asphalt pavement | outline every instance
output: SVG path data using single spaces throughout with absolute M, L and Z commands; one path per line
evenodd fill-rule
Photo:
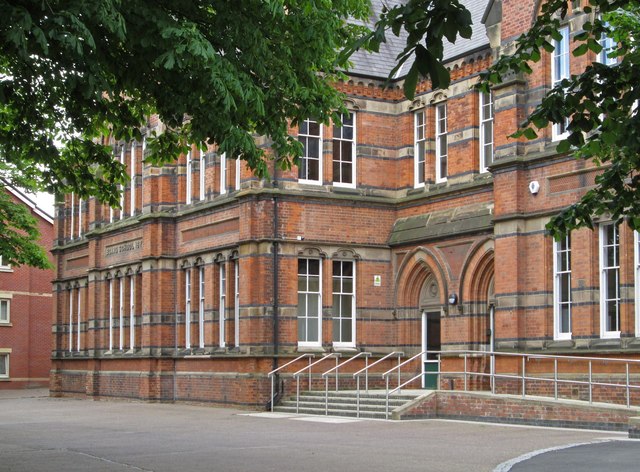
M 160 472 L 169 471 L 271 471 L 324 472 L 332 470 L 363 471 L 508 471 L 577 470 L 638 470 L 640 466 L 640 442 L 626 440 L 626 435 L 617 433 L 485 424 L 436 420 L 405 421 L 401 422 L 301 416 L 242 411 L 201 405 L 149 403 L 128 401 L 95 401 L 83 399 L 49 398 L 44 390 L 0 391 L 0 471 L 25 472 L 54 471 L 84 471 L 101 472 L 130 471 Z M 603 465 L 597 461 L 612 456 L 621 460 Z

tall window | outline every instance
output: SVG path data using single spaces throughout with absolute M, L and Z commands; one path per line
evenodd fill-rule
M 240 158 L 236 158 L 235 163 L 235 190 L 240 190 L 241 186 L 241 160 Z
M 192 188 L 193 184 L 192 180 L 193 164 L 191 150 L 188 150 L 186 157 L 186 196 L 185 200 L 186 204 L 192 204 L 192 193 L 193 189 Z
M 333 268 L 333 339 L 334 345 L 341 346 L 355 346 L 355 329 L 356 323 L 355 312 L 356 306 L 354 261 L 333 261 Z
M 200 152 L 199 165 L 199 200 L 204 202 L 206 191 L 205 193 L 206 175 L 206 157 L 205 153 L 201 148 Z
M 414 187 L 419 187 L 424 186 L 425 182 L 426 143 L 426 119 L 424 109 L 414 113 Z
M 299 129 L 298 140 L 303 144 L 303 153 L 299 160 L 298 175 L 300 182 L 307 183 L 320 184 L 322 176 L 322 145 L 321 126 L 315 120 L 307 119 L 300 124 Z
M 567 339 L 571 339 L 571 244 L 570 235 L 566 235 L 561 241 L 554 241 L 554 338 L 558 340 Z
M 609 65 L 608 66 L 617 64 L 618 58 L 614 56 L 613 58 L 608 55 L 617 50 L 618 46 L 614 39 L 605 33 L 600 40 L 600 44 L 603 49 L 599 54 L 598 61 L 605 65 Z M 610 24 L 605 23 L 606 28 L 610 28 Z
M 125 311 L 124 288 L 124 277 L 119 277 L 118 281 L 119 283 L 119 315 L 118 319 L 119 335 L 119 350 L 124 350 L 124 321 Z
M 355 115 L 351 113 L 341 115 L 342 126 L 334 126 L 333 131 L 333 182 L 335 186 L 355 187 L 356 165 L 356 138 Z
M 4 352 L 0 352 L 0 378 L 9 378 L 9 354 Z
M 77 233 L 79 238 L 82 237 L 83 233 L 83 201 L 82 199 L 78 199 L 78 233 Z
M 10 300 L 8 299 L 0 299 L 0 324 L 6 324 L 10 323 Z
M 135 349 L 135 314 L 136 306 L 135 302 L 136 292 L 135 285 L 136 275 L 132 273 L 129 277 L 129 346 L 131 350 Z
M 0 255 L 0 269 L 4 270 L 6 270 L 4 271 L 12 269 L 10 265 L 3 262 L 3 257 L 4 256 Z
M 70 239 L 73 240 L 75 236 L 75 196 L 73 192 L 72 191 L 70 198 Z
M 436 106 L 436 183 L 446 181 L 448 173 L 448 150 L 447 127 L 447 103 L 443 103 Z
M 77 301 L 76 320 L 76 345 L 75 347 L 78 352 L 81 350 L 81 328 L 82 310 L 82 306 L 81 287 L 77 287 L 77 298 L 76 303 Z
M 635 329 L 636 337 L 640 337 L 640 234 L 636 231 L 634 231 L 634 255 L 635 277 Z
M 198 319 L 198 343 L 200 348 L 204 348 L 204 322 L 205 300 L 205 269 L 203 265 L 198 268 L 199 292 Z
M 235 258 L 234 263 L 234 277 L 235 281 L 234 286 L 234 345 L 239 347 L 240 341 L 240 289 L 239 266 L 239 260 Z
M 298 310 L 297 314 L 298 324 L 298 342 L 300 346 L 317 346 L 321 344 L 321 310 L 322 306 L 321 295 L 321 261 L 318 259 L 298 259 Z
M 553 40 L 554 49 L 551 62 L 552 86 L 554 87 L 560 83 L 561 81 L 570 77 L 569 26 L 560 28 L 559 32 L 561 36 L 561 40 Z M 564 139 L 568 133 L 568 118 L 563 121 L 552 126 L 552 138 L 554 141 Z
M 114 341 L 114 330 L 113 307 L 113 280 L 111 277 L 108 281 L 108 306 L 109 328 L 109 351 L 113 351 Z
M 187 268 L 185 271 L 185 348 L 187 349 L 191 348 L 191 269 Z
M 135 215 L 136 211 L 136 142 L 132 142 L 130 152 L 130 214 L 131 216 Z
M 227 164 L 226 153 L 222 153 L 220 156 L 220 182 L 219 186 L 221 195 L 227 193 Z
M 74 343 L 73 341 L 74 337 L 74 317 L 73 294 L 73 288 L 70 287 L 68 290 L 69 311 L 68 318 L 69 322 L 68 349 L 69 352 L 72 352 Z
M 494 107 L 492 93 L 480 93 L 480 172 L 484 173 L 488 171 L 488 167 L 492 164 L 493 160 L 494 146 Z
M 226 301 L 226 263 L 220 263 L 219 266 L 219 347 L 226 347 L 225 336 Z
M 619 275 L 620 271 L 619 256 L 619 237 L 618 226 L 614 224 L 605 224 L 600 226 L 600 277 L 601 337 L 606 338 L 618 338 L 620 335 L 620 294 Z
M 120 199 L 119 203 L 120 207 L 119 215 L 119 219 L 123 220 L 125 211 L 125 194 L 124 189 L 121 184 L 119 187 L 120 193 Z M 120 162 L 124 167 L 126 164 L 125 158 L 126 148 L 126 143 L 123 143 L 122 146 L 120 156 Z

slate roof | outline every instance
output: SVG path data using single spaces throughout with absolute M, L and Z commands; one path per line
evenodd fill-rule
M 375 78 L 386 79 L 396 63 L 396 57 L 404 48 L 406 40 L 406 33 L 403 29 L 398 38 L 391 31 L 387 32 L 387 42 L 381 44 L 379 53 L 371 53 L 363 51 L 356 52 L 351 59 L 353 65 L 347 74 Z M 456 43 L 445 42 L 445 48 L 444 57 L 445 61 L 453 59 L 466 53 L 489 45 L 489 42 L 482 19 L 488 4 L 490 0 L 462 0 L 462 2 L 470 12 L 472 17 L 472 35 L 470 39 L 459 38 Z M 393 5 L 403 2 L 400 0 L 371 0 L 372 8 L 372 13 L 368 26 L 372 27 L 380 13 L 384 4 Z M 401 78 L 405 76 L 411 65 L 408 61 L 396 77 Z

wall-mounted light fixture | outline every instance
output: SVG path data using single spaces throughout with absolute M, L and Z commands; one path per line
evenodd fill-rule
M 456 305 L 458 301 L 458 297 L 455 293 L 451 293 L 448 297 L 448 301 L 449 305 Z

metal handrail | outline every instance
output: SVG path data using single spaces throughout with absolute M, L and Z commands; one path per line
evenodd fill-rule
M 312 377 L 311 368 L 316 365 L 328 359 L 332 358 L 336 358 L 336 364 L 338 364 L 341 353 L 332 353 L 324 355 L 318 360 L 301 369 L 293 374 L 293 376 L 296 380 L 296 413 L 299 413 L 300 384 L 300 374 L 308 370 L 308 386 L 310 392 L 311 390 L 311 385 Z
M 353 374 L 353 378 L 355 378 L 357 382 L 357 400 L 356 404 L 357 408 L 357 417 L 360 418 L 360 378 L 363 371 L 365 374 L 365 390 L 368 394 L 369 389 L 368 388 L 368 372 L 370 368 L 380 363 L 393 356 L 397 356 L 399 364 L 401 359 L 405 352 L 397 351 L 393 351 L 371 364 L 366 366 L 362 369 L 358 371 Z
M 388 387 L 390 374 L 397 370 L 400 378 L 400 368 L 424 354 L 438 354 L 438 364 L 442 354 L 457 355 L 464 358 L 464 371 L 451 371 L 443 372 L 449 375 L 462 375 L 464 382 L 464 391 L 468 390 L 467 378 L 471 376 L 478 377 L 490 377 L 491 391 L 495 394 L 495 379 L 506 379 L 519 380 L 521 384 L 521 392 L 523 399 L 526 395 L 526 381 L 533 381 L 554 382 L 554 399 L 558 400 L 558 385 L 567 384 L 588 385 L 589 391 L 589 404 L 593 403 L 593 387 L 596 386 L 624 388 L 626 395 L 626 407 L 630 408 L 631 390 L 640 389 L 640 385 L 630 384 L 630 365 L 640 365 L 640 360 L 634 359 L 608 358 L 517 353 L 486 351 L 464 351 L 460 350 L 440 351 L 427 350 L 420 353 L 382 374 L 387 383 L 386 396 L 386 415 L 388 419 L 388 411 L 389 397 L 403 387 L 419 378 L 423 373 L 417 375 L 403 383 L 398 382 L 398 387 L 390 391 Z M 618 374 L 625 377 L 625 381 L 617 383 L 605 382 L 597 382 L 593 380 L 593 362 L 610 363 L 621 363 L 625 365 L 625 372 Z M 575 380 L 559 378 L 559 370 L 558 365 L 559 361 L 588 362 L 588 380 Z M 553 360 L 553 378 L 527 375 L 526 362 L 535 359 Z M 495 356 L 522 358 L 521 373 L 509 374 L 497 374 L 495 367 Z M 469 371 L 467 367 L 467 362 L 469 355 L 476 356 L 491 356 L 490 373 Z M 436 373 L 439 375 L 443 374 L 439 365 Z
M 315 354 L 306 353 L 279 367 L 269 372 L 267 376 L 271 378 L 271 400 L 270 404 L 271 412 L 273 412 L 274 406 L 274 396 L 275 398 L 274 389 L 274 385 L 275 375 L 273 375 L 288 366 L 304 358 L 309 357 L 309 363 L 311 363 L 311 358 L 315 358 Z
M 359 352 L 359 353 L 351 357 L 341 364 L 338 364 L 334 367 L 323 373 L 322 376 L 325 380 L 325 415 L 328 415 L 328 375 L 335 370 L 335 389 L 336 393 L 339 389 L 338 387 L 339 377 L 339 368 L 364 355 L 366 365 L 368 365 L 368 359 L 372 354 L 369 352 Z

